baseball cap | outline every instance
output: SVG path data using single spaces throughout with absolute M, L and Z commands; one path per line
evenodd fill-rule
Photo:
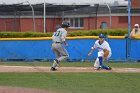
M 104 38 L 105 37 L 104 34 L 99 34 L 99 38 Z
M 136 24 L 133 26 L 138 27 L 139 27 L 139 24 Z

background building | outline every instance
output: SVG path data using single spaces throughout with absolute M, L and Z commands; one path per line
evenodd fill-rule
M 57 26 L 62 24 L 61 23 L 65 20 L 70 21 L 71 25 L 70 30 L 84 30 L 101 29 L 110 28 L 114 29 L 119 28 L 126 28 L 128 27 L 128 23 L 127 4 L 125 3 L 121 3 L 117 1 L 113 1 L 115 2 L 111 4 L 107 3 L 93 4 L 88 3 L 79 5 L 74 4 L 72 5 L 62 5 L 46 3 L 45 7 L 44 9 L 44 4 L 45 3 L 33 4 L 34 5 L 21 3 L 19 4 L 0 4 L 0 31 L 10 31 L 23 32 L 27 31 L 46 32 L 51 32 L 55 31 Z M 140 5 L 139 0 L 131 0 L 132 7 L 131 8 L 131 28 L 136 23 L 140 24 Z M 34 16 L 33 18 L 32 6 L 34 10 Z M 44 10 L 45 8 L 46 14 L 45 18 L 44 16 Z M 44 21 L 45 23 L 45 30 L 44 27 Z

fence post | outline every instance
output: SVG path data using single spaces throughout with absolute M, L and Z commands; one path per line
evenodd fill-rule
M 130 17 L 131 13 L 131 0 L 128 0 L 128 36 L 126 44 L 127 42 L 127 59 L 129 62 L 130 58 L 130 42 L 131 44 L 130 32 L 131 26 L 130 28 L 131 20 L 131 15 Z

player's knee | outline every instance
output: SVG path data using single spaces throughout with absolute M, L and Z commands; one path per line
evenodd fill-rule
M 98 61 L 97 63 L 93 64 L 95 65 L 93 66 L 98 68 L 100 65 Z
M 69 57 L 69 55 L 64 55 L 62 56 L 66 58 L 64 59 L 68 59 Z
M 70 58 L 69 57 L 69 55 L 66 55 L 66 59 Z

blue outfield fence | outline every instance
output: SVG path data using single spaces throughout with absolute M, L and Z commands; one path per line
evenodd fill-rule
M 130 59 L 135 60 L 140 60 L 140 40 L 136 39 L 135 41 L 135 39 L 131 39 L 130 44 Z
M 125 54 L 127 54 L 126 51 L 126 46 L 127 48 L 126 43 L 126 39 L 109 39 L 108 41 L 112 50 L 112 54 L 111 59 L 114 60 L 126 60 L 127 55 Z
M 12 41 L 0 41 L 0 59 L 53 59 L 54 57 L 54 56 L 51 50 L 51 42 L 52 44 L 51 40 L 36 40 L 38 41 L 32 40 L 34 41 L 30 40 L 24 40 L 26 41 L 22 40 L 23 41 L 18 40 L 14 41 L 16 40 Z
M 42 39 L 44 40 L 0 40 L 0 59 L 2 60 L 6 60 L 8 59 L 13 60 L 11 59 L 18 60 L 20 59 L 25 60 L 51 60 L 55 58 L 55 55 L 51 49 L 52 40 L 46 40 Z M 98 39 L 96 38 L 83 38 L 79 39 L 80 38 L 76 39 L 71 39 L 67 40 L 67 42 L 69 45 L 69 47 L 67 49 L 70 55 L 69 60 L 79 60 L 84 59 L 82 60 L 91 59 L 96 59 L 97 55 L 97 50 L 94 52 L 93 53 L 91 57 L 88 57 L 87 55 L 91 49 L 91 48 L 96 40 Z M 118 60 L 127 60 L 127 44 L 126 39 L 122 38 L 108 38 L 108 41 L 111 47 L 112 51 L 112 55 L 110 59 L 111 60 L 117 61 Z M 136 39 L 132 39 L 130 45 L 130 55 L 129 59 L 132 60 L 140 60 L 140 47 L 139 49 L 140 44 L 140 40 Z

